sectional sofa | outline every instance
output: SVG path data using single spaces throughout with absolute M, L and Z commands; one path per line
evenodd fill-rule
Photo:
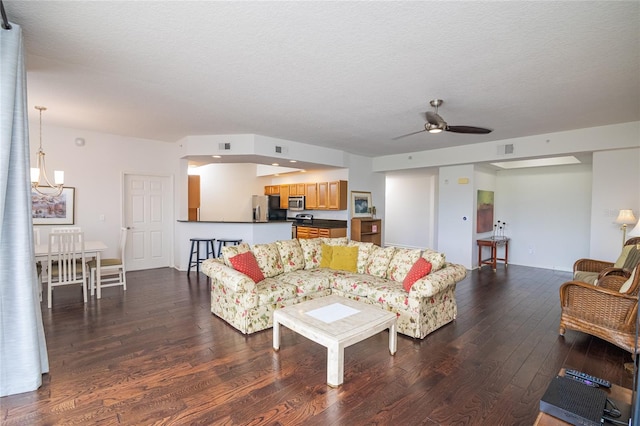
M 245 243 L 223 248 L 221 257 L 204 261 L 201 269 L 211 280 L 211 311 L 241 332 L 248 334 L 272 327 L 273 310 L 307 300 L 332 294 L 376 305 L 397 315 L 397 332 L 419 339 L 455 319 L 457 314 L 455 295 L 455 285 L 467 275 L 464 266 L 446 262 L 445 255 L 429 249 L 422 250 L 391 247 L 382 248 L 369 243 L 350 241 L 345 238 L 285 239 L 267 244 L 249 245 Z

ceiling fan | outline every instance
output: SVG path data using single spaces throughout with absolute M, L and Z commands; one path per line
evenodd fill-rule
M 425 113 L 427 121 L 424 126 L 424 130 L 414 132 L 393 138 L 393 140 L 399 139 L 426 131 L 430 133 L 438 133 L 445 131 L 456 133 L 475 134 L 487 134 L 491 132 L 491 129 L 469 126 L 456 126 L 448 125 L 446 121 L 438 114 L 438 108 L 445 102 L 441 99 L 435 99 L 430 101 L 430 105 L 435 108 L 434 112 L 429 111 Z

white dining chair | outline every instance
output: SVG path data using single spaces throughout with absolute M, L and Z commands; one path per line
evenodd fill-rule
M 101 288 L 107 287 L 120 286 L 126 291 L 126 278 L 125 253 L 127 238 L 127 228 L 120 228 L 120 236 L 118 250 L 118 258 L 113 258 L 101 259 L 101 264 L 100 268 L 101 276 L 100 289 L 96 289 L 96 276 L 97 262 L 94 258 L 87 263 L 90 270 L 90 284 L 91 296 L 96 290 L 99 299 L 101 296 Z
M 84 248 L 84 234 L 81 232 L 65 232 L 53 232 L 49 233 L 48 254 L 48 308 L 52 308 L 52 293 L 53 287 L 67 285 L 80 284 L 82 287 L 84 303 L 87 303 L 87 270 L 85 253 Z

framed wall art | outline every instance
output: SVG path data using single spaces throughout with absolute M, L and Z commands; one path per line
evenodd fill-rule
M 61 194 L 56 196 L 52 195 L 44 195 L 32 190 L 31 199 L 32 197 L 32 217 L 34 225 L 73 225 L 75 222 L 75 188 L 71 187 L 64 187 Z
M 477 193 L 477 233 L 491 232 L 493 230 L 494 214 L 494 191 L 478 190 Z
M 372 213 L 371 208 L 372 208 L 371 193 L 369 192 L 351 191 L 351 207 L 352 217 L 358 218 L 358 217 L 362 218 L 371 217 Z

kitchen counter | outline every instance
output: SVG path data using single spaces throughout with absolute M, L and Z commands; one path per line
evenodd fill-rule
M 316 219 L 306 220 L 299 222 L 294 218 L 288 218 L 287 221 L 293 221 L 294 226 L 303 226 L 321 228 L 331 229 L 340 228 L 347 228 L 347 221 L 338 220 L 322 219 Z
M 291 223 L 291 220 L 273 220 L 266 222 L 242 221 L 214 221 L 200 220 L 196 221 L 184 220 L 177 220 L 177 222 L 186 223 L 207 223 L 212 224 L 216 223 L 225 224 L 253 224 L 257 225 L 266 224 L 276 224 Z
M 283 220 L 266 222 L 220 221 L 198 221 L 178 220 L 176 224 L 176 237 L 174 245 L 176 268 L 182 271 L 187 271 L 190 249 L 190 238 L 239 239 L 249 244 L 264 244 L 279 240 L 292 239 L 292 221 Z

